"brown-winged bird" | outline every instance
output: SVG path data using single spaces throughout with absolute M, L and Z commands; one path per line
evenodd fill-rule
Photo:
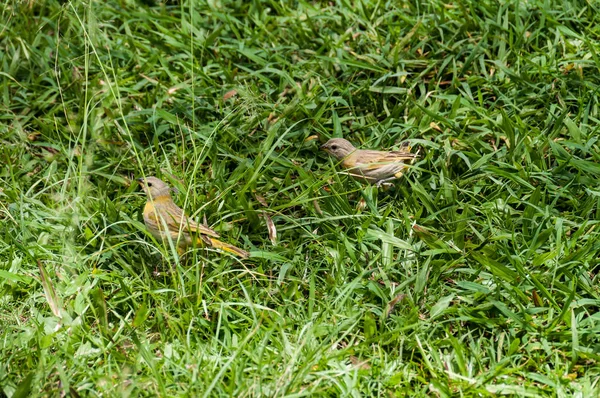
M 170 193 L 171 189 L 166 183 L 155 177 L 151 176 L 144 179 L 137 179 L 147 196 L 147 201 L 143 211 L 144 222 L 150 233 L 156 238 L 165 241 L 168 234 L 177 246 L 178 251 L 182 253 L 186 248 L 195 244 L 213 247 L 236 255 L 243 258 L 247 258 L 249 253 L 233 245 L 218 240 L 219 235 L 213 230 L 196 222 L 185 214 L 173 201 Z
M 333 138 L 320 147 L 341 162 L 342 165 L 352 177 L 370 182 L 375 184 L 379 187 L 383 184 L 388 184 L 392 181 L 401 177 L 408 166 L 406 165 L 412 163 L 418 156 L 410 152 L 410 146 L 407 150 L 387 151 L 356 149 L 348 140 L 341 138 Z

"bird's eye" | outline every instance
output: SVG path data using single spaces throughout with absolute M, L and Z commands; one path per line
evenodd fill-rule
M 337 150 L 338 149 L 337 145 L 332 145 L 331 148 L 333 150 Z
M 147 183 L 148 187 L 151 187 L 152 185 L 152 183 Z

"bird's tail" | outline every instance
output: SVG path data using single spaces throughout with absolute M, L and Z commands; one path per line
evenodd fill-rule
M 238 256 L 242 258 L 246 258 L 250 255 L 249 254 L 248 252 L 230 244 L 226 243 L 214 238 L 210 237 L 209 239 L 212 247 L 214 247 L 229 253 L 231 253 Z

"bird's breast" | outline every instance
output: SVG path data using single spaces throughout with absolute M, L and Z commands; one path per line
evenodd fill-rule
M 147 201 L 144 207 L 143 213 L 144 215 L 148 215 L 149 213 L 153 212 L 155 207 L 153 202 L 149 201 Z
M 345 157 L 342 161 L 342 166 L 345 168 L 352 168 L 356 166 L 357 165 L 356 156 L 353 154 L 348 155 L 350 156 Z

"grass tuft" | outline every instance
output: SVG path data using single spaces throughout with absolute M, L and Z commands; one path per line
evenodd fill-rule
M 568 1 L 349 2 L 185 1 L 27 2 L 8 0 L 0 12 L 0 302 L 0 395 L 10 397 L 46 395 L 333 396 L 598 396 L 598 341 L 599 176 L 600 8 L 594 2 Z M 182 256 L 146 232 L 141 215 L 144 198 L 132 179 L 155 174 L 177 188 L 176 202 L 194 217 L 252 254 L 248 261 L 199 247 Z M 389 190 L 366 187 L 348 177 L 317 147 L 331 137 L 344 137 L 362 148 L 396 148 L 407 139 L 422 155 L 402 180 Z

